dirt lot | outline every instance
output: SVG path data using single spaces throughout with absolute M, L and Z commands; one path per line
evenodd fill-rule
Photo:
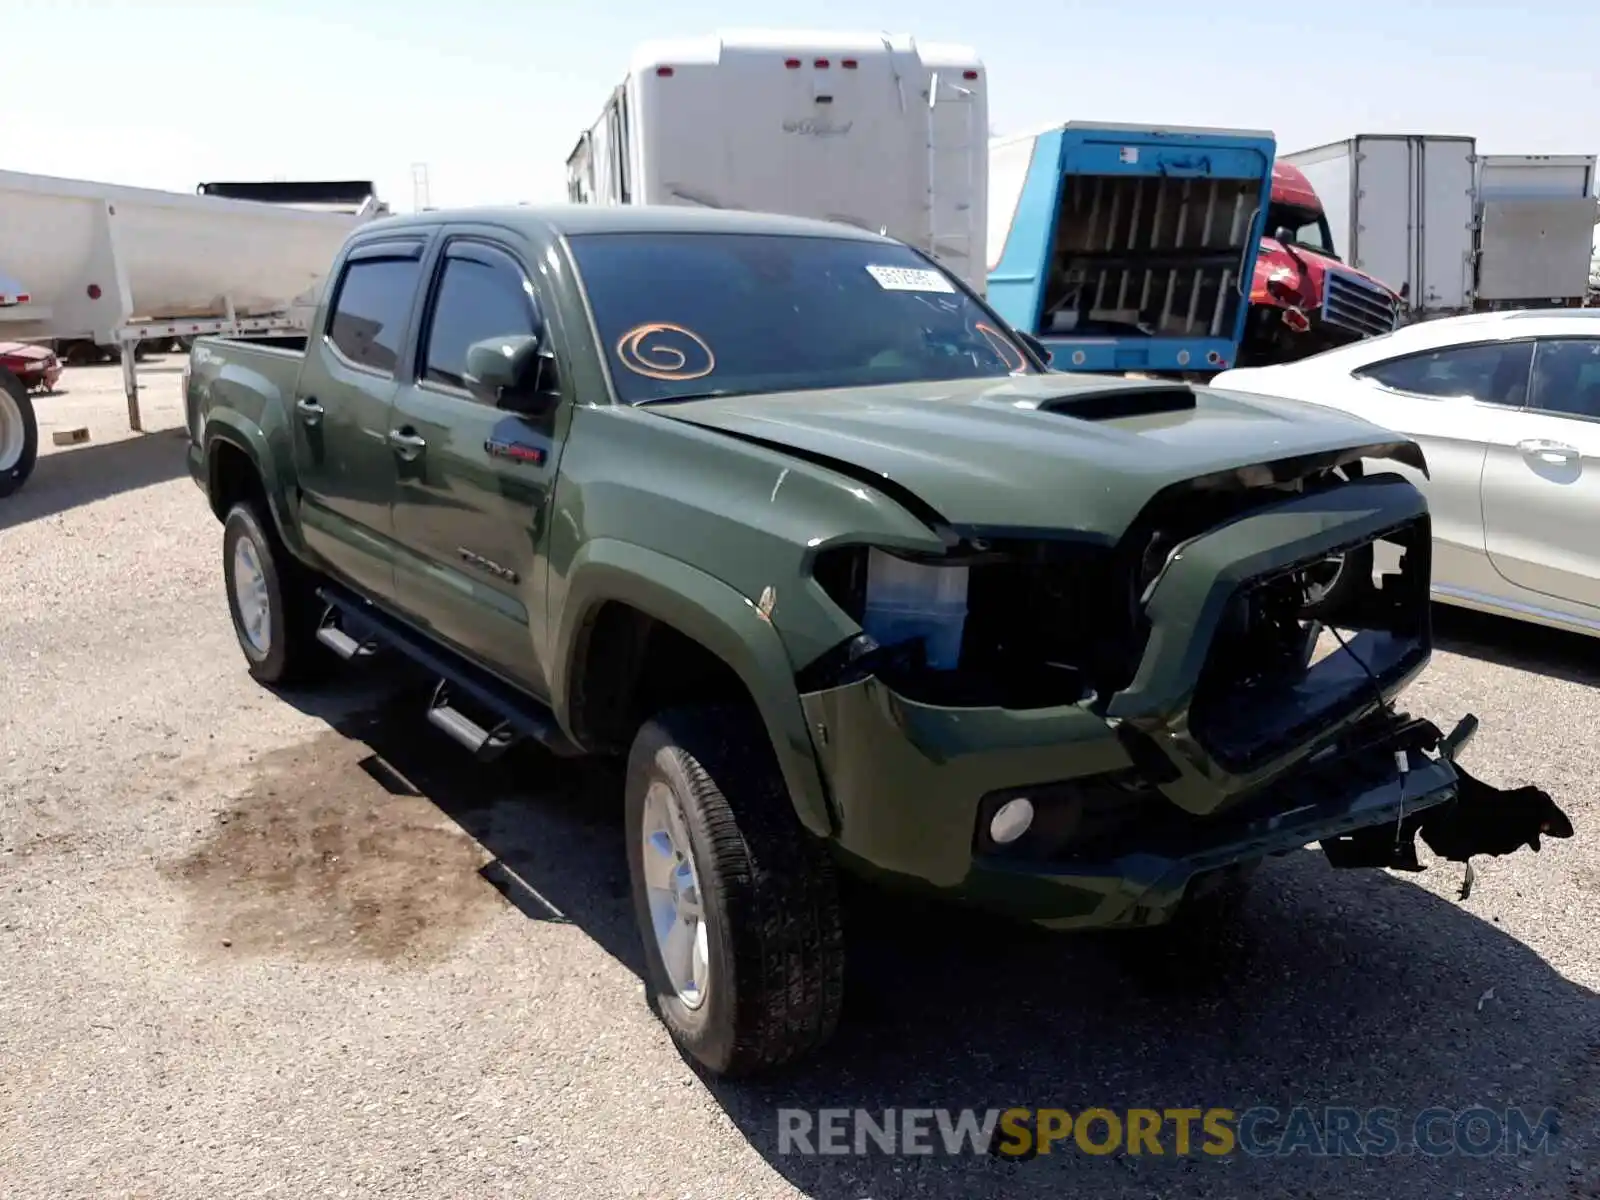
M 129 437 L 115 369 L 70 371 L 65 394 L 39 403 L 46 429 L 88 424 L 91 444 L 48 453 L 25 491 L 0 504 L 0 1189 L 4 1197 L 425 1196 L 654 1197 L 1313 1196 L 1600 1197 L 1600 743 L 1600 644 L 1441 612 L 1439 657 L 1412 693 L 1412 709 L 1445 722 L 1470 709 L 1484 720 L 1466 763 L 1494 783 L 1542 782 L 1570 809 L 1579 838 L 1480 866 L 1471 900 L 1458 903 L 1459 869 L 1438 866 L 1419 876 L 1332 872 L 1310 851 L 1269 864 L 1237 929 L 1203 946 L 1035 937 L 861 905 L 860 965 L 842 1035 L 824 1060 L 764 1086 L 708 1085 L 682 1063 L 644 1005 L 625 886 L 615 777 L 525 754 L 486 769 L 469 764 L 423 722 L 412 678 L 371 670 L 319 695 L 274 695 L 246 677 L 221 598 L 220 529 L 184 471 L 174 358 L 145 367 L 146 436 Z M 990 1157 L 800 1158 L 777 1153 L 777 1107 L 1228 1106 L 1253 1105 L 1556 1109 L 1561 1123 L 1550 1153 L 1516 1158 L 1096 1158 L 1072 1151 L 1017 1163 Z

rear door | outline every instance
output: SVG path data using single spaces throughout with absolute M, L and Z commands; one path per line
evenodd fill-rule
M 1470 310 L 1473 303 L 1473 232 L 1476 216 L 1475 144 L 1471 138 L 1429 136 L 1422 139 L 1419 187 L 1421 207 L 1417 253 L 1422 284 L 1421 300 L 1433 311 L 1449 312 Z
M 407 614 L 445 641 L 538 695 L 545 694 L 541 626 L 534 619 L 544 611 L 546 518 L 556 470 L 558 441 L 568 415 L 564 404 L 539 418 L 514 415 L 473 390 L 466 369 L 467 348 L 479 340 L 537 334 L 547 330 L 534 278 L 511 246 L 491 231 L 448 231 L 432 266 L 415 361 L 396 398 L 392 421 L 399 451 L 393 525 L 398 544 L 396 595 Z
M 346 256 L 335 284 L 325 326 L 310 340 L 292 401 L 291 414 L 294 457 L 302 501 L 300 515 L 306 544 L 332 574 L 368 592 L 387 598 L 394 588 L 392 506 L 396 483 L 396 462 L 388 441 L 397 370 L 421 276 L 425 238 L 414 236 L 364 241 Z
M 1472 229 L 1475 215 L 1474 143 L 1472 138 L 1413 135 L 1363 135 L 1357 138 L 1356 201 L 1351 264 L 1397 289 L 1403 288 L 1410 309 L 1432 313 L 1463 311 L 1471 306 Z
M 1522 588 L 1568 602 L 1600 608 L 1600 338 L 1542 338 L 1535 352 L 1529 408 L 1507 415 L 1489 449 L 1483 475 L 1483 507 L 1487 548 L 1493 566 L 1506 580 Z
M 1413 139 L 1402 136 L 1367 136 L 1357 137 L 1354 152 L 1353 212 L 1348 220 L 1349 236 L 1343 251 L 1350 265 L 1386 282 L 1395 289 L 1403 288 L 1410 303 L 1415 306 L 1421 302 L 1418 265 L 1414 253 L 1417 202 Z

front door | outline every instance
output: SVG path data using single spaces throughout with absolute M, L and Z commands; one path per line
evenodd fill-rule
M 520 416 L 496 406 L 495 397 L 482 394 L 466 370 L 468 348 L 479 341 L 547 335 L 531 276 L 507 248 L 471 234 L 446 239 L 434 269 L 414 373 L 398 390 L 392 419 L 395 435 L 410 450 L 402 457 L 394 510 L 398 598 L 408 615 L 460 650 L 540 696 L 546 694 L 543 656 L 546 518 L 555 477 L 559 431 L 568 415 L 560 405 L 541 417 Z
M 350 252 L 336 285 L 325 328 L 313 330 L 290 410 L 297 480 L 301 495 L 300 523 L 308 547 L 329 573 L 367 592 L 388 597 L 394 588 L 391 506 L 396 482 L 396 459 L 388 440 L 397 369 L 421 275 L 422 240 L 414 238 L 368 242 Z
M 1600 608 L 1600 338 L 1540 338 L 1536 348 L 1528 409 L 1507 416 L 1488 452 L 1483 471 L 1482 496 L 1487 551 L 1495 570 L 1514 585 L 1571 603 Z

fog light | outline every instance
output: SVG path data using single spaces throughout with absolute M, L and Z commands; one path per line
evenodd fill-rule
M 990 824 L 990 835 L 993 842 L 1000 845 L 1010 844 L 1024 835 L 1030 827 L 1034 816 L 1034 807 L 1028 798 L 1018 798 L 1006 802 L 995 812 Z

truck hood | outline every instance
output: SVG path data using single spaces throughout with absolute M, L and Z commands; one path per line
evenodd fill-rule
M 867 482 L 909 492 L 957 529 L 990 531 L 1070 530 L 1108 541 L 1117 540 L 1151 499 L 1165 488 L 1204 476 L 1237 475 L 1241 468 L 1310 457 L 1391 457 L 1426 470 L 1417 445 L 1353 416 L 1291 401 L 1161 381 L 1064 374 L 684 400 L 652 407 L 651 412 L 804 457 Z

